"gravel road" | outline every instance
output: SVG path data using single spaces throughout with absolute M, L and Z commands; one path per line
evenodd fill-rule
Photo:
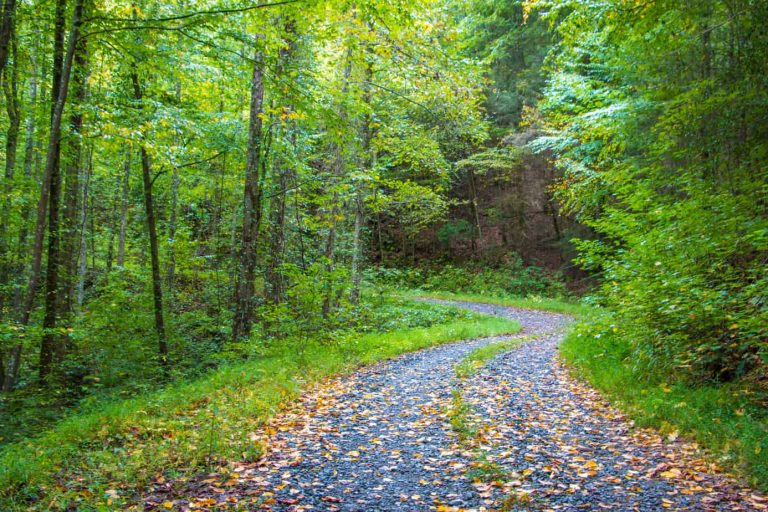
M 330 381 L 307 392 L 296 405 L 274 419 L 261 435 L 271 451 L 257 464 L 233 464 L 228 473 L 205 475 L 179 488 L 169 485 L 165 495 L 155 493 L 145 504 L 147 509 L 160 508 L 169 495 L 176 507 L 192 510 L 206 509 L 359 511 L 580 510 L 759 510 L 768 504 L 763 497 L 735 482 L 702 456 L 694 445 L 647 430 L 633 429 L 629 421 L 589 388 L 570 377 L 557 361 L 557 347 L 571 319 L 564 315 L 473 303 L 452 303 L 475 311 L 514 318 L 522 323 L 521 345 L 500 355 L 470 377 L 458 381 L 453 367 L 476 348 L 504 338 L 490 338 L 457 342 L 405 355 Z M 474 434 L 461 442 L 450 424 L 448 413 L 458 393 L 468 406 L 467 420 Z

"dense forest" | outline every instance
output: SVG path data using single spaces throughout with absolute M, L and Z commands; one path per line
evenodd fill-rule
M 2 197 L 0 208 L 0 452 L 0 494 L 16 507 L 90 509 L 84 492 L 65 493 L 59 468 L 89 465 L 97 501 L 124 470 L 126 481 L 147 482 L 164 466 L 193 470 L 243 451 L 238 443 L 189 441 L 133 468 L 77 459 L 82 448 L 96 445 L 116 458 L 140 421 L 117 411 L 152 409 L 156 392 L 158 409 L 201 407 L 201 398 L 182 385 L 225 386 L 236 370 L 273 360 L 307 375 L 306 365 L 338 371 L 330 356 L 364 362 L 394 355 L 360 356 L 369 338 L 404 330 L 477 322 L 466 337 L 501 333 L 505 327 L 455 309 L 412 301 L 412 296 L 452 292 L 472 296 L 516 298 L 570 312 L 590 308 L 568 342 L 567 357 L 591 370 L 596 387 L 630 389 L 599 372 L 620 364 L 632 382 L 662 389 L 659 400 L 698 390 L 726 390 L 738 417 L 750 419 L 747 440 L 729 444 L 725 430 L 708 440 L 712 448 L 730 453 L 755 485 L 768 488 L 766 409 L 768 386 L 768 3 L 760 0 L 638 1 L 508 0 L 235 1 L 201 0 L 109 2 L 98 0 L 3 0 L 0 26 Z M 205 453 L 169 462 L 173 450 L 193 452 L 206 443 Z M 276 396 L 294 396 L 297 390 L 287 385 Z

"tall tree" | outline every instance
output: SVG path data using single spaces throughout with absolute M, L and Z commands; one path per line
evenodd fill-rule
M 49 179 L 48 234 L 45 309 L 43 324 L 44 332 L 40 346 L 39 369 L 39 377 L 42 382 L 51 373 L 57 336 L 55 332 L 58 312 L 59 246 L 59 209 L 60 177 L 58 169 L 62 119 L 69 90 L 69 86 L 75 51 L 79 40 L 84 0 L 76 0 L 73 12 L 68 45 L 60 77 L 58 95 L 54 108 L 46 160 L 45 176 Z
M 140 143 L 139 148 L 141 163 L 144 204 L 150 250 L 155 329 L 157 337 L 159 359 L 162 366 L 167 369 L 168 363 L 168 349 L 163 308 L 163 295 L 156 221 L 153 194 L 153 180 L 150 156 L 144 144 Z M 131 81 L 133 88 L 133 95 L 139 109 L 143 109 L 143 93 L 137 70 L 134 65 L 131 74 Z
M 243 219 L 235 297 L 235 311 L 232 330 L 232 336 L 234 340 L 246 337 L 251 333 L 254 305 L 258 241 L 262 212 L 262 196 L 261 163 L 264 91 L 265 90 L 264 75 L 263 51 L 261 47 L 261 35 L 255 38 L 252 76 L 251 80 L 248 135 L 244 184 Z
M 79 203 L 82 195 L 82 178 L 84 165 L 83 150 L 83 123 L 87 89 L 86 80 L 88 73 L 87 39 L 81 39 L 76 46 L 72 75 L 72 87 L 73 91 L 69 124 L 69 129 L 63 162 L 64 166 L 64 186 L 62 219 L 61 292 L 60 308 L 62 317 L 68 317 L 74 309 L 80 243 L 81 211 Z
M 51 102 L 52 100 L 50 140 L 54 142 L 53 146 L 49 144 L 36 213 L 36 222 L 30 268 L 26 294 L 23 306 L 20 312 L 20 323 L 26 326 L 29 322 L 38 288 L 41 275 L 43 249 L 47 218 L 49 214 L 49 208 L 51 189 L 52 184 L 58 184 L 59 178 L 59 168 L 61 119 L 56 120 L 56 113 L 62 93 L 62 73 L 64 61 L 64 55 L 66 0 L 57 0 L 55 15 L 53 64 L 52 69 Z M 66 98 L 65 94 L 61 107 L 62 115 Z M 56 202 L 58 207 L 58 196 Z M 56 136 L 54 141 L 54 132 Z

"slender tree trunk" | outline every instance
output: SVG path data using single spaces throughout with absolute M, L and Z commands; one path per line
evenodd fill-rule
M 80 238 L 78 275 L 76 295 L 76 306 L 78 311 L 81 309 L 84 302 L 85 283 L 87 271 L 87 233 L 89 192 L 93 163 L 93 148 L 90 146 L 89 151 L 88 162 L 84 169 L 83 184 L 80 218 Z
M 12 282 L 11 275 L 11 253 L 9 243 L 9 235 L 11 203 L 11 194 L 13 185 L 18 137 L 20 126 L 20 110 L 18 98 L 17 71 L 17 61 L 15 41 L 11 41 L 12 49 L 14 55 L 10 81 L 6 78 L 3 82 L 3 87 L 6 98 L 6 105 L 9 121 L 9 126 L 6 137 L 6 161 L 3 188 L 5 198 L 0 215 L 0 285 L 8 285 Z M 12 374 L 16 345 L 11 350 L 11 367 L 6 374 L 3 350 L 0 350 L 0 390 L 10 390 L 13 386 L 13 379 L 8 379 Z M 6 298 L 11 296 L 13 290 L 6 289 L 0 292 L 0 312 L 5 308 Z M 3 74 L 7 75 L 8 67 Z
M 11 28 L 13 67 L 6 67 L 3 87 L 6 99 L 6 106 L 9 123 L 6 139 L 5 169 L 3 187 L 4 200 L 0 214 L 0 284 L 5 285 L 11 283 L 11 269 L 12 265 L 11 248 L 9 243 L 10 223 L 10 217 L 12 205 L 11 200 L 17 153 L 18 138 L 20 129 L 21 115 L 18 93 L 18 70 L 17 55 L 14 31 Z M 12 290 L 4 289 L 0 294 L 0 312 L 4 309 L 6 299 L 12 297 Z
M 123 267 L 125 260 L 125 248 L 129 202 L 129 193 L 132 149 L 131 144 L 126 144 L 126 153 L 122 179 L 121 192 L 120 217 L 120 226 L 118 239 L 117 258 L 116 266 Z
M 364 196 L 363 183 L 357 182 L 354 201 L 355 220 L 353 236 L 353 243 L 352 266 L 351 270 L 352 284 L 350 291 L 350 302 L 356 306 L 359 302 L 362 277 L 363 244 L 362 239 L 362 231 L 365 224 Z M 361 153 L 364 170 L 369 173 L 373 166 L 373 160 L 371 141 L 373 136 L 371 118 L 370 114 L 365 114 L 360 131 L 362 142 Z M 363 100 L 370 108 L 371 100 L 371 90 L 370 85 L 373 75 L 373 68 L 369 61 L 365 70 L 365 80 L 363 86 Z
M 51 372 L 56 340 L 56 334 L 52 331 L 56 326 L 58 307 L 57 309 L 59 268 L 59 211 L 60 177 L 58 170 L 59 151 L 63 113 L 67 98 L 75 50 L 78 42 L 84 0 L 76 0 L 72 18 L 72 26 L 65 60 L 60 79 L 59 93 L 55 105 L 47 154 L 45 176 L 49 177 L 48 240 L 48 253 L 46 277 L 45 313 L 43 322 L 44 334 L 40 346 L 39 369 L 40 380 L 44 381 Z
M 351 271 L 352 275 L 352 286 L 350 292 L 350 302 L 355 305 L 359 302 L 362 277 L 362 231 L 364 223 L 364 207 L 362 193 L 359 189 L 354 199 L 355 215 L 355 220 L 353 236 L 353 250 Z
M 470 167 L 469 172 L 469 183 L 471 204 L 472 212 L 476 230 L 475 238 L 479 240 L 482 238 L 482 233 L 478 203 L 476 183 L 476 178 L 473 170 Z
M 36 60 L 34 56 L 34 52 L 30 52 L 33 69 L 30 77 L 29 94 L 29 105 L 26 123 L 24 159 L 24 177 L 27 182 L 31 181 L 33 163 L 39 159 L 34 152 L 36 141 L 35 134 L 36 128 L 35 124 L 38 90 Z M 19 317 L 23 299 L 23 289 L 22 284 L 27 251 L 28 223 L 31 212 L 29 203 L 25 201 L 21 210 L 20 228 L 16 251 L 14 298 L 14 310 Z
M 285 289 L 281 267 L 283 263 L 285 248 L 286 193 L 288 185 L 288 169 L 279 164 L 277 172 L 277 185 L 278 189 L 272 199 L 272 210 L 270 224 L 269 262 L 266 270 L 267 293 L 268 299 L 274 303 L 280 303 L 284 298 Z
M 385 255 L 383 242 L 382 229 L 381 214 L 380 211 L 377 215 L 377 240 L 379 255 L 379 264 L 384 266 L 385 262 Z
M 150 157 L 143 144 L 140 147 L 145 212 L 150 248 L 155 326 L 156 333 L 158 338 L 158 351 L 161 364 L 166 369 L 168 364 L 168 350 L 164 320 L 163 307 L 162 279 L 160 270 L 159 249 L 153 201 L 152 188 L 153 184 Z M 143 97 L 137 71 L 133 70 L 131 77 L 133 86 L 134 98 L 141 109 Z
M 169 301 L 173 301 L 174 295 L 174 284 L 176 271 L 175 246 L 177 223 L 178 196 L 180 179 L 178 167 L 174 166 L 172 173 L 171 184 L 171 209 L 168 230 L 168 238 L 169 242 L 168 249 L 166 271 L 167 289 Z M 176 82 L 176 105 L 182 106 L 182 95 L 181 82 Z M 177 137 L 177 144 L 180 142 Z
M 296 227 L 298 234 L 298 240 L 300 260 L 302 272 L 307 270 L 306 251 L 304 240 L 304 224 L 302 218 L 299 200 L 299 194 L 294 194 L 294 214 Z M 298 177 L 297 173 L 292 173 L 293 185 L 294 189 L 298 191 Z
M 326 270 L 328 282 L 328 287 L 322 307 L 322 318 L 328 318 L 335 305 L 335 279 L 333 275 L 335 267 L 337 228 L 339 213 L 339 195 L 336 189 L 339 185 L 338 181 L 344 176 L 346 164 L 343 153 L 343 148 L 336 143 L 335 148 L 335 156 L 333 168 L 333 175 L 335 179 L 330 216 L 330 224 L 325 246 L 324 255 L 326 259 Z M 343 73 L 341 92 L 343 98 L 348 91 L 352 67 L 352 50 L 350 46 L 347 51 L 345 67 Z M 338 115 L 345 122 L 347 118 L 346 108 L 342 107 Z
M 35 112 L 37 104 L 37 74 L 35 66 L 34 52 L 32 52 L 32 71 L 30 81 L 29 106 L 28 110 L 25 136 L 24 167 L 24 174 L 26 181 L 32 177 L 32 167 L 35 160 L 34 150 L 35 146 Z M 14 268 L 14 309 L 18 314 L 21 308 L 23 293 L 20 278 L 23 274 L 23 270 L 25 259 L 28 233 L 27 226 L 31 210 L 26 202 L 22 207 L 18 240 L 16 251 L 16 260 Z M 7 364 L 3 378 L 0 384 L 0 389 L 7 392 L 12 390 L 18 377 L 21 361 L 22 347 L 21 343 L 17 343 L 9 350 Z
M 9 50 L 11 45 L 11 41 L 13 37 L 12 32 L 13 32 L 16 4 L 16 0 L 5 0 L 3 6 L 2 19 L 0 23 L 0 75 L 2 75 L 8 59 Z
M 220 228 L 223 210 L 224 184 L 224 180 L 226 172 L 226 152 L 221 158 L 221 162 L 214 164 L 214 169 L 216 169 L 218 181 L 214 197 L 214 203 L 213 214 L 211 222 L 211 238 L 216 251 L 218 252 L 219 246 L 219 242 Z
M 265 278 L 267 286 L 267 299 L 274 303 L 279 303 L 284 299 L 285 291 L 284 276 L 281 267 L 283 263 L 285 254 L 285 230 L 287 191 L 289 184 L 290 164 L 282 160 L 276 163 L 277 180 L 276 189 L 272 195 L 271 204 L 269 259 Z M 295 29 L 293 20 L 289 19 L 285 24 L 285 30 L 287 37 L 286 46 L 279 51 L 279 63 L 278 78 L 282 78 L 286 69 L 290 69 L 297 49 L 295 38 Z M 296 127 L 294 122 L 289 120 L 286 124 L 286 134 L 291 142 L 291 146 L 296 152 Z M 293 111 L 293 105 L 288 105 L 285 110 L 289 117 Z
M 261 182 L 260 171 L 261 167 L 262 123 L 264 88 L 263 54 L 258 47 L 254 54 L 254 62 L 251 85 L 251 95 L 249 115 L 248 148 L 247 146 L 244 192 L 243 225 L 235 297 L 235 312 L 231 337 L 236 340 L 250 335 L 253 321 L 254 295 L 254 281 L 256 272 L 258 236 L 261 217 Z
M 173 301 L 173 295 L 176 267 L 174 246 L 177 228 L 177 218 L 179 178 L 178 168 L 174 166 L 171 183 L 171 208 L 168 231 L 168 235 L 169 245 L 167 259 L 168 257 L 166 276 L 168 287 L 168 293 L 171 298 L 169 300 Z
M 81 174 L 83 174 L 82 141 L 83 115 L 82 108 L 86 100 L 87 49 L 85 40 L 80 40 L 76 48 L 72 74 L 73 110 L 70 119 L 70 132 L 67 138 L 65 157 L 62 159 L 64 172 L 64 202 L 62 220 L 61 286 L 60 311 L 61 318 L 67 319 L 74 312 L 75 293 L 80 240 L 79 232 L 80 224 Z
M 51 129 L 45 167 L 42 179 L 37 211 L 31 266 L 24 303 L 20 315 L 20 324 L 28 325 L 41 276 L 42 256 L 49 202 L 50 189 L 53 176 L 58 182 L 60 130 L 64 104 L 66 100 L 66 93 L 64 96 L 58 121 L 56 119 L 56 111 L 59 107 L 59 101 L 62 97 L 62 73 L 66 0 L 57 0 L 55 18 L 53 63 L 51 97 L 52 101 L 51 124 Z M 82 0 L 77 3 L 82 11 Z

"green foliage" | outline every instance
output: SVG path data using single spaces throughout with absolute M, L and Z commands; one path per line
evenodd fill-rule
M 453 243 L 460 242 L 466 242 L 471 240 L 476 236 L 477 230 L 475 225 L 468 221 L 463 219 L 446 221 L 437 231 L 437 237 L 439 241 L 448 246 Z
M 592 311 L 566 338 L 560 348 L 563 356 L 579 375 L 584 377 L 630 415 L 638 426 L 659 428 L 669 434 L 690 436 L 705 447 L 713 450 L 726 463 L 748 477 L 751 483 L 763 489 L 768 489 L 768 417 L 765 406 L 768 401 L 768 390 L 746 381 L 715 385 L 711 384 L 693 386 L 676 380 L 676 375 L 660 371 L 653 372 L 635 358 L 635 334 L 620 323 L 621 316 L 601 311 Z
M 634 358 L 646 366 L 695 382 L 730 381 L 754 374 L 758 381 L 767 370 L 768 282 L 765 271 L 768 227 L 765 212 L 768 160 L 768 90 L 763 78 L 768 70 L 768 35 L 753 30 L 755 21 L 768 15 L 765 4 L 753 2 L 690 4 L 662 1 L 626 9 L 621 2 L 585 3 L 541 1 L 532 3 L 546 9 L 563 41 L 553 56 L 552 78 L 541 106 L 549 134 L 533 144 L 554 151 L 565 177 L 556 189 L 560 200 L 601 235 L 597 241 L 581 241 L 579 263 L 602 276 L 602 302 L 618 311 L 617 322 L 629 329 Z
M 458 171 L 464 171 L 467 169 L 471 169 L 478 175 L 488 174 L 493 175 L 496 180 L 500 181 L 509 180 L 514 172 L 520 164 L 523 150 L 513 146 L 509 146 L 502 148 L 493 148 L 474 154 L 463 160 L 457 162 L 456 167 Z
M 257 262 L 247 314 L 253 317 L 254 338 L 272 346 L 309 340 L 315 343 L 343 343 L 348 335 L 459 320 L 453 314 L 422 306 L 412 307 L 383 298 L 376 303 L 356 300 L 359 271 L 365 267 L 373 217 L 395 219 L 398 233 L 411 240 L 446 216 L 453 160 L 488 137 L 482 105 L 481 69 L 476 60 L 459 55 L 457 20 L 437 1 L 282 3 L 222 11 L 218 2 L 173 3 L 149 1 L 133 4 L 86 2 L 83 32 L 90 35 L 72 58 L 86 78 L 81 96 L 73 79 L 64 110 L 60 198 L 43 203 L 65 218 L 61 246 L 70 250 L 49 267 L 59 273 L 57 297 L 78 296 L 57 307 L 52 373 L 44 386 L 39 382 L 43 308 L 50 224 L 40 253 L 34 254 L 35 207 L 42 195 L 52 102 L 53 39 L 70 37 L 54 33 L 55 2 L 33 0 L 17 3 L 6 68 L 3 101 L 19 100 L 21 119 L 15 165 L 4 143 L 0 155 L 6 164 L 0 185 L 7 199 L 0 202 L 0 382 L 20 346 L 20 372 L 10 380 L 12 392 L 0 391 L 0 444 L 35 435 L 73 413 L 191 379 L 259 354 L 262 346 L 248 339 L 232 343 L 233 293 L 241 277 L 244 253 Z M 154 309 L 143 168 L 147 167 L 156 223 L 163 308 Z M 244 210 L 243 171 L 251 154 L 258 154 L 258 206 Z M 29 321 L 20 321 L 34 256 L 39 255 L 42 270 Z M 248 248 L 242 239 L 245 212 L 259 218 L 258 243 Z M 3 107 L 0 132 L 10 141 L 12 111 Z M 165 368 L 157 353 L 162 338 L 167 338 L 170 362 Z M 246 109 L 261 84 L 264 103 L 253 113 Z M 259 139 L 249 139 L 250 120 L 262 122 Z M 67 4 L 61 26 L 71 25 L 74 2 Z M 161 336 L 155 318 L 164 316 L 165 334 Z M 72 114 L 83 113 L 80 129 Z
M 501 2 L 490 0 L 474 0 L 470 2 L 459 3 L 465 32 L 465 44 L 468 52 L 482 59 L 489 69 L 490 80 L 487 89 L 486 105 L 490 116 L 497 127 L 512 128 L 521 121 L 524 110 L 535 106 L 546 79 L 543 64 L 555 38 L 537 12 L 526 12 L 526 2 L 519 0 Z

